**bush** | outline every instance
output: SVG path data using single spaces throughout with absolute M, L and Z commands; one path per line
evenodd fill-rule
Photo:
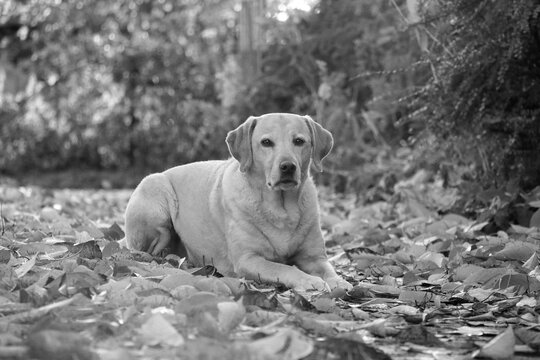
M 0 142 L 3 152 L 0 162 L 0 171 L 13 173 L 30 170 L 56 170 L 74 167 L 109 169 L 141 168 L 150 171 L 189 161 L 225 156 L 224 133 L 231 127 L 232 117 L 223 115 L 215 85 L 215 75 L 220 59 L 234 33 L 234 26 L 229 23 L 233 10 L 223 12 L 221 3 L 121 0 L 112 2 L 103 0 L 89 2 L 79 0 L 34 2 L 7 0 L 0 6 L 4 10 L 0 19 L 0 71 L 13 68 L 20 73 L 31 74 L 28 89 L 20 88 L 10 92 L 5 89 L 17 87 L 2 86 L 0 118 Z
M 479 176 L 489 185 L 496 185 L 516 179 L 527 189 L 540 183 L 540 161 L 538 157 L 540 126 L 540 3 L 534 0 L 490 1 L 447 0 L 438 2 L 438 8 L 425 8 L 423 21 L 415 25 L 422 31 L 424 24 L 435 25 L 429 28 L 434 40 L 425 51 L 432 64 L 433 75 L 421 96 L 417 97 L 415 118 L 427 124 L 430 131 L 438 136 L 443 146 L 452 151 L 456 158 L 476 163 Z
M 261 78 L 247 91 L 241 111 L 245 113 L 259 113 L 271 111 L 286 111 L 311 115 L 333 133 L 335 138 L 335 148 L 327 161 L 329 172 L 356 169 L 374 161 L 381 151 L 398 143 L 409 135 L 399 123 L 400 114 L 406 112 L 407 106 L 405 99 L 416 86 L 424 83 L 425 66 L 417 72 L 415 67 L 409 67 L 420 55 L 419 48 L 408 33 L 396 31 L 396 25 L 401 19 L 392 4 L 384 0 L 346 0 L 340 1 L 320 0 L 311 12 L 294 14 L 285 22 L 269 18 L 269 44 L 262 58 L 263 65 Z M 392 72 L 402 68 L 406 70 Z

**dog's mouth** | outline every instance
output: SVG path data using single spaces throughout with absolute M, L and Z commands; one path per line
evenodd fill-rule
M 274 190 L 291 190 L 295 189 L 298 185 L 298 181 L 293 179 L 282 179 L 277 182 L 278 183 L 272 184 L 267 184 Z

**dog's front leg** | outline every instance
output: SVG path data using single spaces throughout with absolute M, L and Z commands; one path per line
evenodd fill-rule
M 274 283 L 281 283 L 291 288 L 303 290 L 311 289 L 322 290 L 329 290 L 328 284 L 320 277 L 310 275 L 302 271 L 295 267 L 288 265 L 274 262 L 267 260 L 264 257 L 251 253 L 241 255 L 234 264 L 236 273 L 248 279 Z
M 328 261 L 324 244 L 324 240 L 317 223 L 313 228 L 293 262 L 303 271 L 312 275 L 318 276 L 325 280 L 331 289 L 338 288 L 343 288 L 347 290 L 351 289 L 352 285 L 348 282 L 340 277 L 335 271 L 333 267 Z
M 320 277 L 325 280 L 328 285 L 331 289 L 338 288 L 342 288 L 348 290 L 352 288 L 352 285 L 337 274 L 332 266 L 324 254 L 324 257 L 303 257 L 297 260 L 296 263 L 299 268 L 309 274 L 315 275 Z

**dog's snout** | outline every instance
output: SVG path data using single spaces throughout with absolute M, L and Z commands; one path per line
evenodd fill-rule
M 285 161 L 280 164 L 280 170 L 282 174 L 287 175 L 293 175 L 296 170 L 296 165 L 293 163 L 289 161 Z

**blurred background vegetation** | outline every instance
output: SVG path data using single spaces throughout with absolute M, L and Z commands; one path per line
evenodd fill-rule
M 322 180 L 341 191 L 362 191 L 375 187 L 392 186 L 396 179 L 423 168 L 444 181 L 446 186 L 458 186 L 467 181 L 485 187 L 515 184 L 526 190 L 540 184 L 540 0 L 493 1 L 489 0 L 326 0 L 298 1 L 262 0 L 3 0 L 0 4 L 0 170 L 3 174 L 26 179 L 76 169 L 69 186 L 95 186 L 104 173 L 118 175 L 97 186 L 134 186 L 144 174 L 187 162 L 228 156 L 224 141 L 225 133 L 251 115 L 277 111 L 310 114 L 334 133 L 336 145 Z

